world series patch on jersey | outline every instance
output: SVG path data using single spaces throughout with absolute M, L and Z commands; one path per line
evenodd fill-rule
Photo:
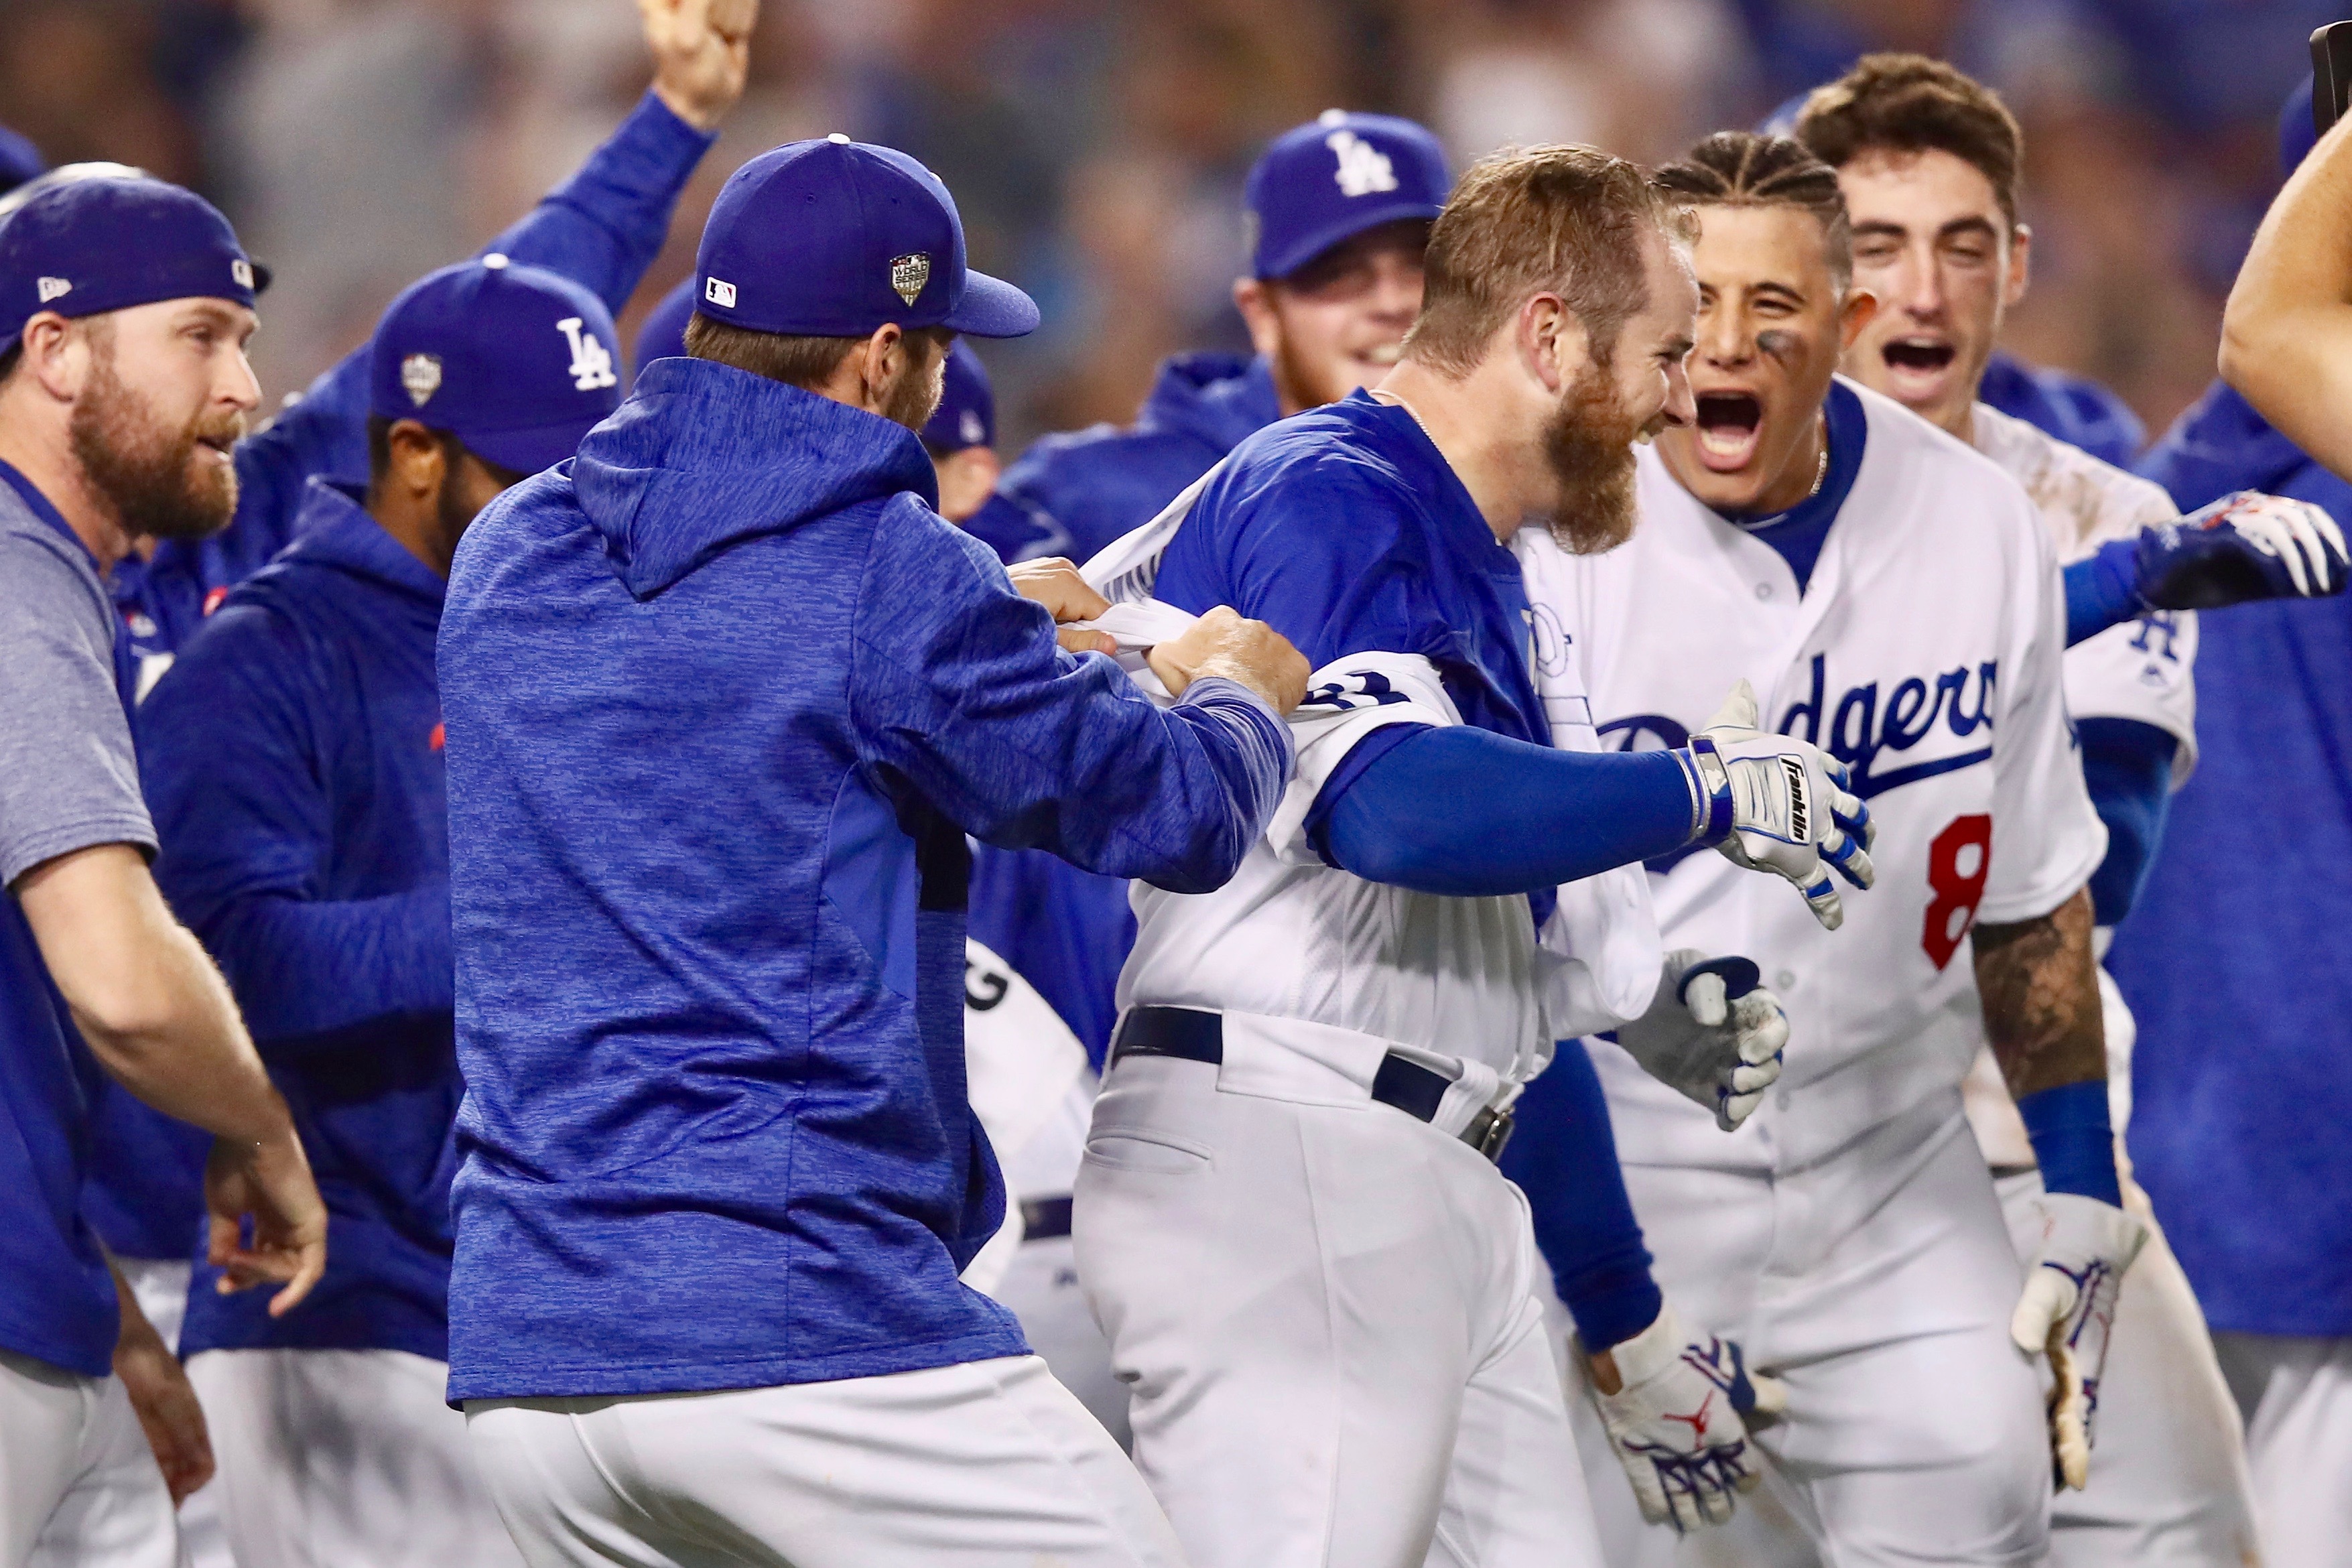
M 1693 500 L 1647 447 L 1639 456 L 1642 525 L 1630 543 L 1606 555 L 1564 559 L 1553 605 L 1564 632 L 1580 646 L 1600 740 L 1620 749 L 1683 745 L 1734 680 L 1746 677 L 1761 697 L 1764 727 L 1810 739 L 1846 763 L 1879 824 L 1876 888 L 1853 896 L 1853 918 L 1833 936 L 1768 879 L 1746 876 L 1718 856 L 1687 853 L 1653 868 L 1658 921 L 1672 945 L 1775 955 L 1765 977 L 1787 1005 L 1792 1034 L 1780 1090 L 1739 1133 L 1729 1136 L 1610 1047 L 1594 1053 L 1612 1102 L 1620 1147 L 1627 1161 L 1756 1168 L 1812 1158 L 1958 1084 L 1983 1038 L 1966 940 L 1977 921 L 2014 921 L 2048 913 L 2084 884 L 2105 853 L 2105 835 L 2085 792 L 2063 691 L 2063 611 L 2054 551 L 2025 493 L 1992 462 L 1885 399 L 1854 387 L 1868 419 L 1860 471 L 1803 594 L 1781 555 Z

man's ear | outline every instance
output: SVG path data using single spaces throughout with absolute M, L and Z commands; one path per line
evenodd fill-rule
M 860 378 L 861 405 L 866 411 L 879 414 L 887 405 L 889 391 L 898 374 L 904 374 L 911 364 L 915 349 L 900 327 L 894 323 L 886 323 L 868 337 L 857 357 Z
M 1862 331 L 1878 314 L 1879 299 L 1867 289 L 1850 289 L 1840 307 L 1840 353 L 1851 351 Z
M 445 484 L 446 450 L 438 435 L 415 419 L 403 419 L 394 422 L 387 433 L 389 463 L 386 479 L 394 491 L 416 499 L 437 497 Z
M 1276 354 L 1280 343 L 1280 321 L 1270 284 L 1254 278 L 1243 278 L 1235 280 L 1232 289 L 1234 305 L 1244 321 L 1255 353 L 1271 358 Z
M 2011 240 L 2008 275 L 2004 282 L 2003 309 L 2012 308 L 2021 301 L 2027 291 L 2030 280 L 2030 260 L 2032 237 L 2030 226 L 2021 223 L 2014 225 Z
M 54 312 L 43 310 L 31 318 L 22 331 L 19 374 L 26 375 L 52 400 L 69 404 L 79 396 L 88 374 L 90 358 L 87 331 L 77 332 L 72 322 Z
M 1557 395 L 1575 383 L 1591 363 L 1590 338 L 1582 322 L 1559 296 L 1546 292 L 1534 295 L 1522 306 L 1515 324 L 1518 351 L 1532 374 L 1549 392 Z

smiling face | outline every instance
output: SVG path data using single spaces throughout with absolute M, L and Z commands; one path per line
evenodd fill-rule
M 1357 389 L 1379 381 L 1397 363 L 1402 342 L 1420 310 L 1423 290 L 1423 259 L 1431 224 L 1410 218 L 1375 227 L 1336 246 L 1284 279 L 1243 279 L 1234 286 L 1234 300 L 1247 324 L 1255 348 L 1272 364 L 1277 395 L 1285 416 L 1342 399 Z
M 1689 428 L 1668 430 L 1657 441 L 1662 458 L 1683 486 L 1710 509 L 1727 514 L 1769 513 L 1793 507 L 1811 492 L 1820 466 L 1820 410 L 1838 363 L 1842 340 L 1871 314 L 1867 295 L 1840 293 L 1822 223 L 1810 212 L 1786 205 L 1710 205 L 1698 208 L 1701 235 L 1692 253 L 1700 293 L 1696 345 L 1687 365 L 1696 419 Z
M 1911 153 L 1872 149 L 1858 154 L 1839 171 L 1840 183 L 1853 216 L 1855 281 L 1880 298 L 1878 317 L 1858 338 L 1845 359 L 1846 373 L 1964 439 L 1969 436 L 1972 406 L 2007 307 L 2021 298 L 2026 287 L 2030 235 L 2021 225 L 2012 229 L 1990 180 L 1976 166 L 1940 148 Z

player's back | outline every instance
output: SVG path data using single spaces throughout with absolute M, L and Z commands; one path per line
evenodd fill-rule
M 1859 465 L 1803 591 L 1780 553 L 1697 503 L 1648 448 L 1639 458 L 1642 525 L 1625 547 L 1573 562 L 1574 601 L 1559 609 L 1581 646 L 1602 741 L 1622 748 L 1683 745 L 1738 678 L 1754 684 L 1767 727 L 1814 741 L 1846 762 L 1879 826 L 1876 888 L 1853 899 L 1844 929 L 1824 932 L 1801 907 L 1717 856 L 1686 853 L 1664 868 L 1654 887 L 1665 944 L 1757 954 L 1791 1016 L 1792 1036 L 1780 1093 L 1729 1139 L 1610 1047 L 1596 1050 L 1628 1160 L 1761 1166 L 1825 1155 L 1866 1129 L 1958 1087 L 1982 1037 L 1965 936 L 1971 922 L 2044 914 L 2089 876 L 2105 847 L 2069 743 L 2057 687 L 2063 629 L 2053 553 L 2026 496 L 1995 464 L 1891 402 L 1841 381 L 1832 393 L 1832 440 L 1865 436 Z

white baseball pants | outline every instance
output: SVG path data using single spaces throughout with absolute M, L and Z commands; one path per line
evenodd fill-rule
M 2246 1422 L 2246 1448 L 2267 1568 L 2336 1568 L 2352 1555 L 2352 1337 L 2314 1338 L 2220 1332 L 2212 1336 L 2222 1370 Z
M 114 1262 L 151 1324 L 171 1349 L 177 1352 L 194 1266 L 187 1260 L 115 1258 Z M 190 1568 L 235 1568 L 218 1507 L 224 1490 L 216 1479 L 187 1497 L 179 1508 L 180 1531 Z
M 1538 1293 L 1544 1278 L 1522 1196 L 1486 1158 L 1454 1137 L 1357 1092 L 1353 1102 L 1308 1103 L 1219 1089 L 1220 1068 L 1185 1060 L 1136 1056 L 1115 1066 L 1099 1099 L 1077 1185 L 1076 1237 L 1079 1272 L 1130 1394 L 1136 1458 L 1196 1568 L 1598 1568 L 1599 1552 Z
M 2021 1274 L 1989 1174 L 1954 1094 L 1872 1131 L 1840 1153 L 1808 1169 L 1779 1172 L 1628 1165 L 1624 1174 L 1664 1289 L 1685 1324 L 1740 1340 L 1750 1362 L 1789 1384 L 1789 1415 L 1755 1437 L 1766 1459 L 1764 1488 L 1741 1499 L 1732 1523 L 1677 1539 L 1668 1528 L 1644 1526 L 1589 1397 L 1575 1396 L 1585 1468 L 1612 1568 L 1917 1568 L 1929 1563 L 2008 1568 L 2041 1563 L 2047 1547 L 2051 1464 L 2034 1364 L 2008 1338 Z
M 188 1373 L 206 1412 L 219 1471 L 213 1483 L 237 1568 L 514 1568 L 520 1561 L 477 1474 L 462 1416 L 446 1405 L 446 1363 L 401 1351 L 207 1350 L 189 1359 Z
M 90 1379 L 13 1352 L 0 1352 L 0 1568 L 180 1568 L 184 1561 L 170 1494 L 121 1383 L 115 1377 Z
M 1173 1532 L 1125 1456 L 1036 1356 L 1003 1358 L 881 1376 L 736 1391 L 625 1397 L 467 1401 L 466 1416 L 482 1475 L 530 1568 L 1184 1568 Z
M 2060 1491 L 2053 1500 L 2050 1568 L 2226 1568 L 2262 1561 L 2239 1414 L 2217 1363 L 2200 1310 L 2142 1194 L 2128 1189 L 2126 1201 L 2151 1226 L 2150 1237 L 2122 1282 L 2099 1398 L 2089 1484 L 2083 1491 Z M 2039 1245 L 2042 1223 L 2032 1201 L 2042 1191 L 2039 1171 L 2031 1170 L 2000 1177 L 1997 1186 L 2021 1263 L 2030 1263 Z

